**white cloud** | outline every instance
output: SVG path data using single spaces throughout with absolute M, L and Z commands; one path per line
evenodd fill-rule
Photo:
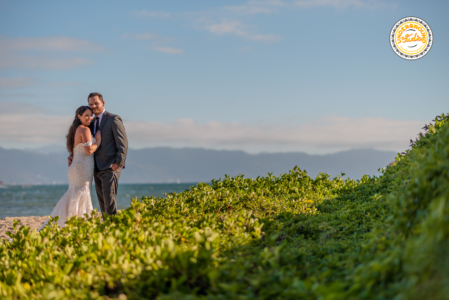
M 286 5 L 286 1 L 280 0 L 250 0 L 248 3 L 248 4 L 253 5 L 261 5 L 278 6 L 282 6 Z
M 56 143 L 64 143 L 65 136 L 74 117 L 56 115 L 51 117 L 38 107 L 27 104 L 10 103 L 0 102 L 0 128 L 3 128 L 0 132 L 0 145 L 8 144 L 12 143 L 16 145 L 42 145 Z
M 13 89 L 26 87 L 31 86 L 35 84 L 35 80 L 32 78 L 4 78 L 0 77 L 0 89 Z
M 28 99 L 37 97 L 37 94 L 31 93 L 25 93 L 21 92 L 23 93 L 0 93 L 0 99 L 3 101 L 7 101 L 11 100 L 15 101 L 18 99 L 24 99 L 28 98 Z M 0 105 L 0 109 L 2 109 L 2 106 Z M 0 102 L 1 105 L 2 102 Z
M 136 34 L 134 37 L 134 39 L 140 40 L 157 39 L 158 37 L 157 35 L 149 33 L 145 33 L 143 34 Z
M 170 37 L 166 36 L 162 36 L 149 32 L 145 33 L 139 33 L 133 34 L 127 33 L 121 36 L 126 39 L 129 38 L 140 41 L 153 40 L 160 42 L 172 42 L 176 40 L 175 38 Z
M 239 5 L 237 6 L 233 6 L 225 7 L 224 9 L 231 12 L 235 13 L 244 14 L 258 14 L 263 13 L 267 14 L 272 12 L 274 10 L 271 8 L 263 7 L 256 5 Z
M 370 9 L 393 7 L 397 7 L 397 3 L 385 2 L 378 0 L 293 0 L 289 1 L 275 0 L 260 1 L 254 0 L 247 2 L 249 3 L 245 6 L 252 7 L 269 9 L 275 7 L 292 7 L 294 6 L 302 8 L 319 7 L 331 6 L 340 9 L 351 7 Z
M 205 26 L 208 31 L 216 35 L 233 34 L 239 36 L 248 40 L 259 41 L 270 43 L 271 42 L 277 42 L 281 40 L 281 37 L 271 34 L 266 35 L 254 33 L 249 30 L 248 26 L 243 24 L 239 21 L 235 21 L 221 20 L 223 22 Z
M 45 111 L 44 110 L 36 106 L 30 105 L 24 103 L 8 102 L 0 102 L 0 116 L 2 117 L 9 114 L 14 115 L 18 115 L 22 114 L 27 115 L 35 113 L 42 113 Z
M 206 123 L 199 123 L 190 119 L 183 119 L 172 122 L 141 122 L 124 119 L 125 126 L 129 139 L 130 148 L 138 148 L 156 146 L 178 146 L 201 147 L 217 149 L 235 149 L 248 150 L 252 152 L 271 151 L 283 151 L 287 149 L 311 149 L 320 150 L 345 149 L 369 147 L 384 150 L 402 151 L 408 148 L 409 140 L 415 137 L 424 125 L 422 121 L 413 121 L 395 120 L 380 118 L 347 118 L 336 116 L 332 116 L 321 119 L 313 120 L 298 126 L 289 127 L 273 124 L 246 125 L 241 123 L 224 123 L 213 121 Z M 0 103 L 0 144 L 22 144 L 39 146 L 54 143 L 63 143 L 66 132 L 74 116 L 49 116 L 41 110 L 32 108 L 26 105 Z
M 169 18 L 170 16 L 170 14 L 166 12 L 154 11 L 148 11 L 144 9 L 143 10 L 131 12 L 131 15 L 139 17 L 143 17 L 158 18 Z
M 170 54 L 183 54 L 184 52 L 184 50 L 183 49 L 179 49 L 170 47 L 158 46 L 153 46 L 154 49 L 160 52 Z
M 148 40 L 163 39 L 167 39 L 152 33 L 148 33 L 132 34 L 126 33 L 121 36 L 126 39 L 127 38 L 131 38 L 137 40 Z
M 292 3 L 299 7 L 303 7 L 305 8 L 315 6 L 332 6 L 336 8 L 343 9 L 351 6 L 355 7 L 360 8 L 374 9 L 384 7 L 393 7 L 397 5 L 393 3 L 385 3 L 380 1 L 374 0 L 297 0 Z
M 223 10 L 228 12 L 247 15 L 254 14 L 269 14 L 282 9 L 288 9 L 297 8 L 306 9 L 314 7 L 333 7 L 337 9 L 345 9 L 349 7 L 352 7 L 364 9 L 391 8 L 397 7 L 397 3 L 385 2 L 378 0 L 259 0 L 253 0 L 246 3 L 247 4 L 233 6 L 223 7 Z
M 13 54 L 0 57 L 0 68 L 12 68 L 16 67 L 21 68 L 34 68 L 51 69 L 58 70 L 71 69 L 87 65 L 91 65 L 94 64 L 94 61 L 88 59 L 75 57 L 71 58 L 53 58 L 49 57 L 29 56 L 21 56 Z
M 410 121 L 392 120 L 380 118 L 365 118 L 355 119 L 336 116 L 331 116 L 326 118 L 314 120 L 295 127 L 286 127 L 274 124 L 247 125 L 239 123 L 222 123 L 213 121 L 202 124 L 190 119 L 184 119 L 169 123 L 147 122 L 140 122 L 130 121 L 126 123 L 128 134 L 134 141 L 142 143 L 142 137 L 152 142 L 179 143 L 189 144 L 193 146 L 214 147 L 228 145 L 260 145 L 262 150 L 264 145 L 304 145 L 318 147 L 337 147 L 350 148 L 371 147 L 381 149 L 397 149 L 406 148 L 410 138 L 415 137 L 425 123 L 418 121 Z
M 242 36 L 246 34 L 246 33 L 243 29 L 244 25 L 242 24 L 238 21 L 231 21 L 233 22 L 227 21 L 223 21 L 222 23 L 216 24 L 211 25 L 207 26 L 208 30 L 212 33 L 219 35 L 231 33 Z
M 103 47 L 86 40 L 64 37 L 38 38 L 10 38 L 0 37 L 0 68 L 12 68 L 16 67 L 23 68 L 63 69 L 69 69 L 95 63 L 92 60 L 80 57 L 67 57 L 67 55 L 71 55 L 76 52 L 87 53 L 106 52 L 106 48 Z
M 55 83 L 51 83 L 48 85 L 56 87 L 63 86 L 78 86 L 83 84 L 80 82 L 59 82 Z
M 132 38 L 132 39 L 141 41 L 150 40 L 154 41 L 152 44 L 151 49 L 155 50 L 159 52 L 171 54 L 183 54 L 184 50 L 179 48 L 175 48 L 161 45 L 163 43 L 171 42 L 175 40 L 174 38 L 160 36 L 152 33 L 142 33 L 140 34 L 127 34 L 123 35 L 123 38 Z
M 0 37 L 0 51 L 47 51 L 70 52 L 96 52 L 100 51 L 102 52 L 106 51 L 106 48 L 95 44 L 87 40 L 65 37 L 36 38 L 25 38 L 21 37 L 17 38 L 8 38 Z

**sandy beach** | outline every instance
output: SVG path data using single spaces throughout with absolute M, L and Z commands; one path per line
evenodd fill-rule
M 24 217 L 10 217 L 0 218 L 0 238 L 5 239 L 9 238 L 6 234 L 7 231 L 13 232 L 13 224 L 14 220 L 20 220 L 20 222 L 17 226 L 17 230 L 18 229 L 22 226 L 29 226 L 32 230 L 33 228 L 37 229 L 47 220 L 49 216 L 26 216 Z M 96 217 L 101 218 L 101 213 L 97 211 L 96 216 Z M 117 210 L 120 211 L 122 210 Z
M 9 217 L 1 218 L 0 221 L 0 238 L 4 239 L 9 238 L 6 234 L 7 231 L 13 232 L 13 224 L 14 220 L 20 220 L 20 222 L 17 227 L 18 229 L 22 226 L 26 225 L 33 229 L 34 228 L 39 228 L 48 218 L 48 216 L 28 216 L 26 217 Z

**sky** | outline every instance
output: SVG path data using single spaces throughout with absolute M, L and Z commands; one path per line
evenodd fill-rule
M 65 136 L 79 106 L 87 104 L 87 94 L 98 91 L 104 96 L 106 110 L 122 117 L 129 139 L 129 147 L 135 149 L 160 146 L 239 150 L 251 153 L 270 152 L 302 152 L 321 154 L 359 148 L 371 148 L 401 152 L 408 148 L 410 140 L 437 115 L 448 112 L 449 50 L 449 1 L 322 0 L 197 1 L 17 1 L 0 0 L 0 147 L 24 149 L 44 147 L 65 147 Z M 390 31 L 397 21 L 408 16 L 417 16 L 429 24 L 434 35 L 433 47 L 426 56 L 414 61 L 405 60 L 394 54 L 389 42 Z

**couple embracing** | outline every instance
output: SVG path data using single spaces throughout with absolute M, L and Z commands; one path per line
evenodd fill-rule
M 119 178 L 122 170 L 125 166 L 128 144 L 126 133 L 121 118 L 106 111 L 104 107 L 105 101 L 100 93 L 91 93 L 88 97 L 88 106 L 81 106 L 76 111 L 74 119 L 67 136 L 67 148 L 70 153 L 68 165 L 69 189 L 59 201 L 51 213 L 52 217 L 59 216 L 58 225 L 63 228 L 68 218 L 73 216 L 82 217 L 86 214 L 90 215 L 93 209 L 91 197 L 92 179 L 94 178 L 96 191 L 103 218 L 107 215 L 116 214 L 117 210 L 116 198 Z M 42 225 L 40 229 L 46 225 L 48 221 Z

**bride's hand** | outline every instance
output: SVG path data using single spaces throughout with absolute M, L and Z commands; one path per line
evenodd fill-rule
M 98 130 L 95 135 L 96 142 L 97 141 L 101 141 L 101 131 Z

